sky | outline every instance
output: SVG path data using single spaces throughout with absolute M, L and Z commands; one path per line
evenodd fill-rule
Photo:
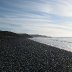
M 72 0 L 0 0 L 0 30 L 12 31 L 18 33 L 23 33 L 34 34 L 38 34 L 50 36 L 59 37 L 72 37 Z

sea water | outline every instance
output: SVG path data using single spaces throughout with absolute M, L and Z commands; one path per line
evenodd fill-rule
M 71 51 L 72 53 L 72 37 L 48 37 L 50 38 L 46 37 L 34 37 L 29 39 L 31 39 L 31 40 L 41 43 L 52 46 L 62 49 L 69 51 Z

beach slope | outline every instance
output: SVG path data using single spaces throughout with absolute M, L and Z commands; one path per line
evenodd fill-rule
M 10 38 L 0 39 L 0 71 L 3 72 L 72 72 L 72 53 L 64 50 L 60 49 L 50 46 L 44 44 L 38 43 L 34 41 L 30 40 L 26 38 L 20 37 L 21 38 L 17 37 L 16 39 L 16 37 L 12 39 L 13 38 L 8 37 Z

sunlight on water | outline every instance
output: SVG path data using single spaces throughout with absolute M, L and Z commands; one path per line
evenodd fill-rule
M 71 51 L 72 53 L 72 38 L 64 37 L 54 37 L 50 38 L 40 37 L 33 37 L 35 38 L 30 38 L 30 39 L 35 41 L 41 43 L 52 46 L 62 49 L 69 51 Z

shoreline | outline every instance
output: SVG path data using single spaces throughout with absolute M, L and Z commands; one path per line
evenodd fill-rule
M 30 38 L 30 40 L 36 41 L 36 42 L 44 44 L 49 45 L 53 47 L 54 47 L 65 50 L 71 52 L 72 52 L 72 42 L 64 41 L 61 40 L 61 37 L 60 39 L 54 38 L 47 38 L 37 37 L 33 37 L 35 38 Z
M 35 72 L 33 71 L 38 72 L 71 72 L 72 70 L 72 53 L 61 49 L 59 49 L 55 47 L 50 46 L 43 44 L 27 39 L 22 38 L 18 39 L 20 38 L 11 39 L 9 38 L 10 39 L 5 39 L 1 41 L 0 42 L 1 46 L 0 44 L 0 54 L 1 52 L 0 57 L 1 57 L 0 60 L 1 66 L 0 64 L 1 71 L 7 71 L 14 72 L 12 71 L 22 72 L 20 71 L 29 72 Z

